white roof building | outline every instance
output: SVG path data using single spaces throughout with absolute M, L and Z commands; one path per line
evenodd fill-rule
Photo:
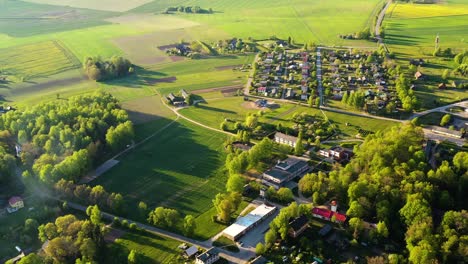
M 223 233 L 226 237 L 235 241 L 254 227 L 256 226 L 266 218 L 274 213 L 276 207 L 264 205 L 266 204 L 262 204 L 247 215 L 243 217 L 238 218 L 236 222 L 224 230 Z

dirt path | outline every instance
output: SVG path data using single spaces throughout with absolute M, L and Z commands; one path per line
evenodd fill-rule
M 383 21 L 387 10 L 392 2 L 393 1 L 389 0 L 381 11 L 378 17 L 375 27 L 375 35 L 377 39 L 379 44 L 384 45 L 386 52 L 389 53 L 389 51 L 386 45 L 384 44 L 383 39 L 380 34 Z

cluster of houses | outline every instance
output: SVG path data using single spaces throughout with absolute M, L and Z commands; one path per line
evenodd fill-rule
M 180 96 L 176 95 L 173 93 L 168 94 L 166 97 L 167 101 L 171 104 L 175 106 L 181 106 L 185 105 L 186 100 L 189 96 L 189 93 L 183 89 L 180 92 Z
M 258 95 L 276 98 L 289 99 L 296 99 L 307 100 L 309 91 L 310 71 L 314 64 L 313 55 L 306 52 L 299 53 L 295 52 L 281 51 L 261 54 L 256 73 L 255 73 L 253 85 L 253 92 Z
M 344 94 L 357 91 L 364 92 L 367 100 L 371 105 L 375 105 L 380 109 L 384 108 L 389 101 L 396 101 L 396 97 L 393 92 L 394 88 L 389 85 L 386 69 L 378 60 L 367 60 L 372 56 L 377 56 L 369 52 L 356 51 L 351 53 L 349 50 L 328 50 L 323 53 L 324 59 L 328 60 L 328 65 L 326 66 L 325 77 L 327 83 L 325 85 L 331 87 L 331 97 L 335 100 L 341 100 Z

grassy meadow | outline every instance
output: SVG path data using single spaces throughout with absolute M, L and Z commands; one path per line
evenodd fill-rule
M 143 234 L 131 233 L 125 233 L 124 235 L 116 239 L 115 242 L 109 245 L 110 251 L 113 253 L 106 256 L 106 263 L 116 263 L 116 256 L 123 256 L 120 258 L 125 260 L 131 250 L 136 250 L 143 255 L 143 259 L 144 263 L 155 263 L 166 264 L 177 263 L 176 256 L 180 254 L 178 247 L 181 243 L 178 241 L 148 233 Z
M 131 206 L 129 210 L 137 210 L 138 202 L 143 201 L 147 203 L 149 207 L 164 206 L 177 209 L 181 213 L 198 216 L 212 207 L 212 198 L 219 192 L 224 191 L 226 178 L 223 168 L 225 155 L 223 148 L 223 142 L 227 139 L 225 135 L 215 133 L 185 121 L 178 121 L 161 133 L 122 158 L 121 163 L 91 183 L 102 185 L 109 191 L 122 193 Z
M 414 4 L 394 3 L 388 10 L 384 21 L 385 37 L 385 42 L 391 51 L 395 53 L 399 61 L 404 65 L 408 65 L 410 59 L 422 58 L 426 61 L 421 70 L 427 77 L 425 82 L 419 84 L 415 91 L 422 104 L 422 109 L 434 108 L 441 104 L 448 104 L 468 97 L 466 91 L 456 89 L 438 90 L 437 85 L 445 80 L 441 79 L 442 72 L 446 69 L 452 69 L 456 66 L 451 58 L 432 57 L 432 54 L 435 48 L 435 39 L 438 33 L 440 37 L 440 49 L 450 48 L 456 53 L 468 49 L 468 6 L 464 0 L 450 0 L 444 1 L 440 4 Z M 467 81 L 466 76 L 465 78 L 451 74 L 447 82 L 449 85 L 453 81 Z

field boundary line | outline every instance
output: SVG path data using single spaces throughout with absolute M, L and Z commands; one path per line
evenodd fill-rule
M 179 118 L 179 116 L 175 116 L 177 117 L 172 121 L 156 131 L 152 134 L 137 143 L 133 143 L 131 146 L 120 152 L 111 158 L 107 160 L 103 163 L 100 165 L 102 165 L 112 160 L 115 160 L 122 155 L 135 149 L 144 143 L 169 127 L 176 122 Z M 97 175 L 95 174 L 96 170 L 93 170 L 92 173 L 93 175 L 86 176 L 84 177 L 80 180 L 80 184 L 86 184 L 91 182 L 104 174 L 105 172 L 100 173 L 102 174 Z
M 55 39 L 56 40 L 52 40 L 52 41 L 65 55 L 72 63 L 74 65 L 78 68 L 81 68 L 82 65 L 81 62 L 75 55 L 62 41 Z

